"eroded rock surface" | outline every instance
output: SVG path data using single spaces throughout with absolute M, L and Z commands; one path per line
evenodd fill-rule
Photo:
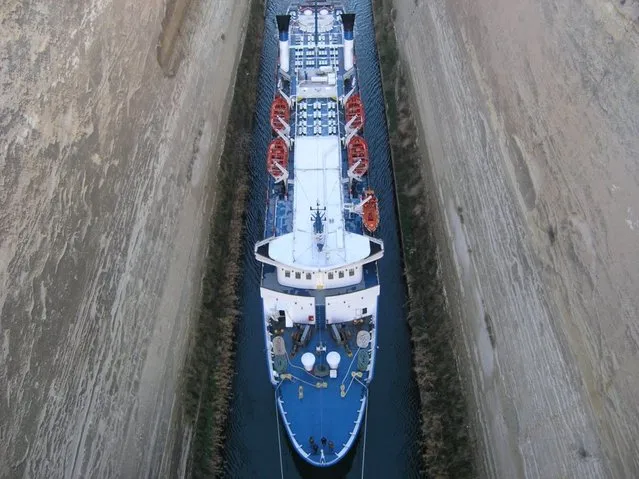
M 0 477 L 160 477 L 176 467 L 172 451 L 183 440 L 171 426 L 176 410 L 176 391 L 192 313 L 199 300 L 199 284 L 216 163 L 246 21 L 247 0 L 191 1 L 171 52 L 172 79 L 159 67 L 156 53 L 167 6 L 162 1 L 106 0 L 64 2 L 7 0 L 0 9 Z
M 396 0 L 396 29 L 405 64 L 410 73 L 432 167 L 427 173 L 439 187 L 440 206 L 446 220 L 449 246 L 447 268 L 456 278 L 449 281 L 449 298 L 461 320 L 462 356 L 472 372 L 467 377 L 477 404 L 476 420 L 483 447 L 483 469 L 494 477 L 639 477 L 639 320 L 639 41 L 638 2 L 498 0 L 450 2 L 415 0 Z M 457 219 L 461 207 L 465 221 Z

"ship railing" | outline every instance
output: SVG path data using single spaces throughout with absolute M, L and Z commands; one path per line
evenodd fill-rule
M 354 129 L 353 130 L 352 125 L 359 116 L 360 115 L 355 115 L 345 126 L 346 137 L 344 139 L 344 146 L 347 146 L 352 138 L 357 134 L 358 129 Z
M 278 89 L 278 93 L 285 99 L 289 106 L 289 108 L 291 107 L 293 103 L 293 99 L 286 94 L 282 89 L 281 86 Z
M 282 130 L 277 130 L 276 132 L 279 137 L 283 139 L 289 149 L 290 149 L 292 144 L 293 144 L 293 139 L 289 138 L 290 130 L 290 125 L 285 122 L 282 118 L 278 116 L 277 118 L 284 127 L 284 129 Z
M 353 86 L 350 91 L 343 96 L 340 100 L 340 102 L 342 105 L 346 105 L 346 103 L 351 96 L 356 93 L 356 90 L 354 86 Z M 344 77 L 345 78 L 346 78 L 345 74 Z
M 355 174 L 355 170 L 358 168 L 362 161 L 362 159 L 359 159 L 354 163 L 352 167 L 349 168 L 348 173 L 347 173 L 349 178 L 361 178 L 362 175 Z M 360 206 L 363 204 L 361 202 Z M 369 199 L 367 198 L 366 202 Z
M 285 79 L 286 81 L 290 81 L 291 79 L 290 73 L 286 72 L 280 68 L 279 70 L 279 74 L 281 78 Z
M 344 211 L 348 213 L 352 213 L 360 215 L 363 213 L 363 206 L 372 199 L 372 196 L 368 196 L 367 198 L 358 203 L 345 203 L 344 207 Z

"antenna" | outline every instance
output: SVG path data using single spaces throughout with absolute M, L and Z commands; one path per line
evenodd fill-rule
M 320 208 L 318 200 L 316 208 L 310 207 L 311 212 L 313 213 L 310 218 L 313 224 L 313 231 L 315 235 L 315 239 L 318 250 L 321 252 L 324 246 L 325 239 L 324 230 L 324 226 L 325 216 L 326 207 Z

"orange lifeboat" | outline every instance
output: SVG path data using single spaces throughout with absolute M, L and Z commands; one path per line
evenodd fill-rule
M 364 113 L 363 104 L 361 98 L 359 94 L 353 94 L 347 101 L 345 105 L 345 112 L 346 122 L 349 123 L 353 117 L 358 117 L 352 122 L 351 128 L 358 130 L 363 127 L 364 123 Z
M 280 118 L 287 124 L 289 124 L 290 116 L 290 110 L 289 106 L 287 102 L 281 95 L 277 95 L 273 101 L 271 106 L 270 115 L 270 123 L 272 128 L 275 132 L 283 130 L 285 128 L 280 119 Z
M 368 188 L 365 192 L 364 200 L 369 200 L 365 202 L 362 207 L 362 214 L 364 227 L 370 232 L 374 232 L 378 228 L 379 222 L 379 213 L 378 202 L 373 190 Z
M 286 170 L 288 165 L 288 160 L 289 152 L 286 144 L 283 139 L 278 137 L 271 141 L 268 149 L 267 160 L 267 170 L 277 181 L 285 174 L 277 165 L 281 166 L 282 169 Z
M 364 175 L 368 171 L 369 160 L 368 149 L 366 141 L 360 135 L 355 135 L 350 141 L 347 146 L 348 156 L 348 161 L 349 171 L 352 166 L 359 161 L 358 166 L 353 170 L 354 174 L 360 177 Z

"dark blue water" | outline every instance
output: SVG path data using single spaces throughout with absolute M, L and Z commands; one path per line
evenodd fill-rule
M 329 471 L 311 468 L 290 449 L 284 430 L 280 428 L 284 478 L 335 477 L 360 478 L 364 466 L 364 476 L 374 478 L 405 478 L 418 477 L 419 459 L 418 432 L 419 428 L 417 387 L 412 376 L 409 334 L 406 313 L 406 289 L 403 275 L 388 142 L 371 4 L 369 0 L 345 2 L 356 13 L 355 44 L 361 94 L 364 102 L 366 117 L 365 135 L 371 156 L 370 174 L 371 184 L 379 197 L 381 220 L 379 234 L 385 245 L 385 255 L 379 264 L 381 294 L 379 302 L 378 345 L 374 379 L 370 389 L 366 441 L 362 427 L 358 444 L 342 463 Z M 271 0 L 267 5 L 264 46 L 261 58 L 260 89 L 256 110 L 256 127 L 252 144 L 250 190 L 245 241 L 245 267 L 241 290 L 242 314 L 237 333 L 237 352 L 233 394 L 227 438 L 225 476 L 233 478 L 280 478 L 280 466 L 274 393 L 268 378 L 262 322 L 262 310 L 259 292 L 259 264 L 253 259 L 253 244 L 262 238 L 266 192 L 265 157 L 271 134 L 268 118 L 275 87 L 275 72 L 277 57 L 277 31 L 274 14 L 286 12 L 289 0 Z

